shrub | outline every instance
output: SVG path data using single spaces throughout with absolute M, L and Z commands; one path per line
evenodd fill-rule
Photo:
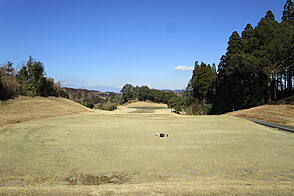
M 192 103 L 191 105 L 185 108 L 186 113 L 189 115 L 206 115 L 211 113 L 212 109 L 212 104 L 206 104 Z
M 113 111 L 113 110 L 117 109 L 117 104 L 113 103 L 100 103 L 102 104 L 97 104 L 95 107 L 95 108 L 103 110 Z
M 93 109 L 94 107 L 94 105 L 93 104 L 88 102 L 89 101 L 82 101 L 81 104 L 86 107 Z
M 212 104 L 202 104 L 201 106 L 203 113 L 207 115 L 207 114 L 211 114 L 212 108 Z
M 117 109 L 117 105 L 115 104 L 104 104 L 106 105 L 102 105 L 102 110 L 105 110 L 112 111 L 116 109 Z

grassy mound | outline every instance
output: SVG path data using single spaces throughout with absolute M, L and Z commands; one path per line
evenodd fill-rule
M 12 100 L 4 101 L 0 102 L 0 127 L 11 124 L 18 123 L 30 120 L 43 118 L 48 117 L 61 116 L 66 115 L 77 114 L 85 112 L 89 112 L 90 110 L 83 106 L 67 99 L 62 98 L 50 97 L 46 98 L 42 97 L 19 97 Z
M 228 115 L 240 117 L 250 118 L 254 118 L 260 120 L 288 125 L 290 126 L 294 126 L 294 104 L 293 99 L 294 101 L 294 96 L 292 96 L 285 99 L 277 101 L 272 105 L 265 105 L 252 108 L 228 113 L 226 114 Z
M 162 109 L 163 108 L 167 108 L 167 105 L 162 103 L 156 103 L 148 101 L 136 101 L 138 102 L 133 102 L 126 105 L 126 107 L 133 108 L 158 108 Z

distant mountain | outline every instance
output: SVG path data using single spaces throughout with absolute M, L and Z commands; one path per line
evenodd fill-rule
M 179 93 L 182 93 L 186 90 L 182 89 L 162 89 L 162 91 L 167 91 Z
M 106 97 L 113 93 L 113 94 L 117 94 L 118 93 L 108 92 L 103 92 L 96 90 L 92 90 L 79 88 L 75 88 L 63 87 L 63 88 L 67 93 L 72 94 L 79 93 L 90 94 L 90 93 L 94 95 L 105 97 Z

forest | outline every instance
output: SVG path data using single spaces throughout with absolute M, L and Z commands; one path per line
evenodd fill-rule
M 167 104 L 178 113 L 185 109 L 187 114 L 218 114 L 252 107 L 265 104 L 270 104 L 274 101 L 285 97 L 293 95 L 294 57 L 294 4 L 292 0 L 287 0 L 284 6 L 281 21 L 277 21 L 272 11 L 268 11 L 255 28 L 251 24 L 247 24 L 241 33 L 234 31 L 229 38 L 226 52 L 220 59 L 218 66 L 196 61 L 194 65 L 193 74 L 184 92 L 179 93 L 168 91 L 152 89 L 147 86 L 133 86 L 129 84 L 124 85 L 120 94 L 113 93 L 106 99 L 97 92 L 78 89 L 62 88 L 60 82 L 55 82 L 52 78 L 46 77 L 45 70 L 43 64 L 30 57 L 24 65 L 18 70 L 15 69 L 12 62 L 7 62 L 0 66 L 0 100 L 10 99 L 19 95 L 32 96 L 57 96 L 69 98 L 91 108 L 108 109 L 115 109 L 117 104 L 122 104 L 134 100 L 159 102 Z
M 228 43 L 227 52 L 221 58 L 218 67 L 218 73 L 214 84 L 214 98 L 210 101 L 213 105 L 213 113 L 222 113 L 251 107 L 264 104 L 270 104 L 275 100 L 288 96 L 293 95 L 294 54 L 294 5 L 292 0 L 287 0 L 284 9 L 281 22 L 277 22 L 272 11 L 268 11 L 255 28 L 248 23 L 240 36 L 237 32 L 233 32 L 229 39 Z M 198 88 L 203 88 L 203 85 L 193 85 L 193 77 L 191 81 L 192 86 L 189 90 L 193 92 Z M 209 99 L 209 94 L 205 94 L 204 99 Z M 203 73 L 195 73 L 196 77 Z

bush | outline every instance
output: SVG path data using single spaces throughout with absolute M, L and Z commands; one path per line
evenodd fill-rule
M 95 108 L 103 110 L 112 111 L 116 109 L 117 109 L 117 104 L 111 103 L 107 103 L 105 104 L 100 104 L 96 106 L 95 107 Z
M 103 105 L 103 108 L 101 109 L 105 110 L 112 111 L 116 109 L 117 109 L 117 105 L 115 104 L 110 104 L 106 105 Z
M 88 102 L 89 101 L 82 101 L 81 104 L 86 107 L 93 109 L 94 107 L 94 105 L 93 104 Z
M 210 114 L 211 114 L 212 110 L 212 104 L 202 104 L 201 106 L 203 113 L 207 115 Z
M 14 97 L 18 95 L 19 84 L 17 82 L 14 77 L 10 76 L 3 76 L 1 77 L 0 78 L 0 93 L 1 91 L 0 99 L 3 100 L 9 99 Z
M 202 109 L 201 105 L 202 104 L 194 103 L 191 105 L 192 109 L 192 115 L 204 115 L 203 109 Z
M 184 109 L 184 104 L 185 106 L 184 99 L 181 97 L 179 96 L 175 96 L 170 98 L 168 103 L 168 107 L 174 109 L 176 113 L 178 113 Z
M 212 108 L 212 104 L 204 104 L 194 103 L 189 106 L 185 108 L 186 113 L 189 115 L 204 115 L 211 114 Z

